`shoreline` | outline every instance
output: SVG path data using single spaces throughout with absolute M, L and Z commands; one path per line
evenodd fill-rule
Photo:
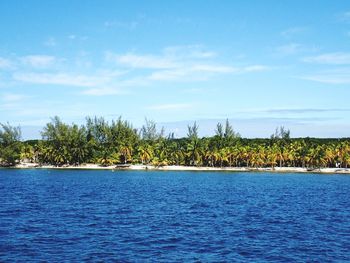
M 130 171 L 134 170 L 167 171 L 211 171 L 234 172 L 251 172 L 292 173 L 312 173 L 335 174 L 350 174 L 350 168 L 318 168 L 314 169 L 297 167 L 275 167 L 273 170 L 271 167 L 265 168 L 241 167 L 204 167 L 182 166 L 177 165 L 156 167 L 152 165 L 140 165 L 142 164 L 122 166 L 124 165 L 101 166 L 97 164 L 84 164 L 77 166 L 68 165 L 64 166 L 44 165 L 40 165 L 37 163 L 21 163 L 13 167 L 4 167 L 2 168 L 19 169 L 59 169 L 82 170 L 123 170 Z

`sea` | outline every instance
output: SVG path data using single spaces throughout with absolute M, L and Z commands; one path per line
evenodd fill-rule
M 178 171 L 126 171 L 27 169 L 0 169 L 0 262 L 350 262 L 350 175 L 340 175 L 250 172 L 200 172 Z

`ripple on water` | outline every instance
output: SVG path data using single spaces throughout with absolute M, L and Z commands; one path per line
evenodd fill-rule
M 31 170 L 11 170 L 1 169 L 0 174 L 0 261 L 105 261 L 142 262 L 146 261 L 183 262 L 273 261 L 277 262 L 304 261 L 324 262 L 337 261 L 350 261 L 350 177 L 340 175 L 320 175 L 245 173 L 140 172 L 79 171 Z

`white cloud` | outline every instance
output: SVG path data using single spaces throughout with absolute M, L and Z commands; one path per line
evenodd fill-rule
M 81 116 L 82 112 L 86 113 L 88 116 L 91 110 L 91 105 L 79 102 L 73 103 L 68 104 L 63 101 L 57 100 L 44 100 L 39 103 L 33 101 L 25 104 L 21 103 L 17 103 L 11 110 L 13 116 L 24 117 L 31 117 L 36 118 L 37 116 L 41 116 L 41 118 L 48 118 L 57 115 L 59 109 L 59 114 L 66 117 L 64 118 L 71 117 L 76 117 Z
M 181 68 L 177 68 L 168 70 L 162 70 L 154 72 L 147 78 L 151 80 L 164 81 L 202 81 L 207 79 L 211 76 L 208 75 L 223 73 L 233 73 L 238 71 L 238 69 L 232 67 L 212 65 L 199 64 Z
M 28 55 L 30 56 L 25 56 L 21 58 L 22 63 L 23 63 L 32 67 L 39 68 L 45 68 L 54 64 L 57 60 L 54 56 L 42 55 Z
M 350 76 L 348 75 L 320 75 L 314 74 L 316 75 L 313 75 L 302 77 L 302 79 L 313 81 L 330 84 L 350 84 Z
M 88 37 L 86 36 L 80 36 L 73 34 L 71 34 L 67 36 L 68 39 L 73 41 L 75 40 L 79 40 L 83 41 L 88 39 Z
M 115 95 L 125 94 L 125 91 L 123 91 L 117 88 L 91 88 L 93 89 L 84 90 L 82 93 L 82 94 L 87 95 L 98 96 Z
M 177 104 L 167 104 L 153 105 L 148 107 L 148 109 L 155 110 L 178 110 L 187 109 L 193 107 L 193 105 L 191 104 L 186 104 L 181 103 Z
M 12 64 L 10 60 L 0 57 L 0 69 L 6 69 L 11 68 Z
M 206 50 L 203 46 L 199 45 L 186 45 L 184 46 L 172 46 L 164 48 L 162 52 L 164 56 L 176 58 L 185 58 L 202 59 L 206 59 L 216 57 L 217 55 L 215 52 Z
M 115 54 L 111 52 L 106 52 L 106 59 L 128 67 L 134 68 L 155 69 L 163 69 L 178 68 L 197 63 L 200 61 L 205 60 L 211 59 L 216 56 L 216 53 L 211 51 L 205 50 L 202 46 L 198 45 L 189 45 L 187 46 L 172 46 L 164 48 L 159 55 L 147 54 L 137 54 L 133 53 L 121 54 Z
M 94 74 L 88 75 L 79 74 L 61 73 L 35 73 L 31 72 L 27 73 L 14 73 L 13 78 L 17 81 L 28 83 L 43 85 L 50 85 L 73 86 L 77 87 L 88 88 L 88 89 L 81 91 L 80 94 L 94 96 L 98 96 L 115 95 L 126 94 L 125 88 L 139 82 L 140 81 L 135 79 L 135 83 L 131 80 L 125 81 L 118 80 L 118 77 L 126 73 L 126 72 L 114 70 L 97 70 Z M 118 88 L 113 87 L 114 83 L 118 81 Z
M 159 56 L 149 55 L 138 55 L 130 53 L 123 55 L 118 55 L 108 52 L 106 55 L 107 60 L 114 61 L 118 63 L 129 67 L 136 68 L 157 69 L 173 68 L 177 66 L 176 63 L 169 58 Z
M 25 101 L 26 98 L 29 98 L 29 96 L 24 95 L 20 94 L 10 93 L 5 93 L 0 96 L 0 110 L 10 111 L 17 110 L 18 108 L 22 106 Z
M 161 81 L 178 80 L 176 79 L 185 80 L 184 77 L 185 76 L 189 74 L 189 71 L 184 69 L 177 69 L 173 70 L 166 70 L 156 71 L 152 73 L 151 74 L 148 78 L 148 79 L 152 80 Z
M 5 103 L 1 103 L 0 106 L 0 110 L 6 110 L 4 111 L 10 110 L 14 110 L 18 107 L 18 103 L 14 102 L 7 102 Z
M 291 38 L 295 36 L 296 35 L 306 32 L 308 29 L 305 27 L 293 27 L 289 28 L 281 32 L 281 36 L 283 36 L 285 38 Z
M 207 90 L 209 89 L 197 88 L 190 88 L 186 89 L 182 91 L 183 93 L 192 94 L 199 94 L 203 92 L 205 91 L 203 90 Z
M 13 73 L 13 78 L 18 81 L 36 84 L 40 84 L 63 85 L 68 86 L 89 87 L 94 87 L 105 84 L 109 79 L 108 77 L 104 76 L 98 76 L 78 75 L 63 73 Z
M 191 69 L 190 67 L 190 71 L 197 72 L 201 72 L 218 73 L 229 73 L 236 72 L 239 70 L 236 68 L 227 66 L 217 65 L 212 65 L 200 64 L 196 64 L 198 65 L 193 65 Z
M 104 24 L 105 27 L 108 28 L 119 28 L 124 29 L 131 30 L 135 29 L 138 25 L 139 23 L 136 21 L 125 22 L 119 21 L 105 21 Z
M 312 113 L 316 113 L 320 114 L 320 113 L 339 112 L 349 112 L 350 110 L 350 109 L 346 108 L 274 108 L 270 109 L 262 110 L 259 112 L 263 113 L 267 113 L 286 114 L 301 114 Z
M 321 64 L 325 64 L 340 65 L 350 64 L 350 53 L 340 52 L 333 52 L 335 53 L 330 53 L 322 54 L 317 56 L 307 57 L 303 59 L 304 62 Z
M 285 56 L 298 54 L 301 53 L 306 53 L 306 52 L 310 53 L 314 53 L 320 50 L 320 48 L 316 46 L 308 46 L 297 43 L 290 43 L 276 47 L 275 52 L 279 55 Z
M 253 66 L 248 66 L 243 68 L 243 71 L 246 72 L 257 72 L 266 71 L 270 69 L 270 67 L 263 65 L 251 65 Z
M 189 82 L 206 80 L 214 76 L 222 74 L 243 74 L 253 72 L 266 71 L 269 67 L 262 65 L 244 65 L 239 67 L 235 67 L 224 63 L 220 63 L 216 57 L 216 53 L 207 50 L 201 46 L 197 45 L 187 46 L 174 46 L 165 48 L 161 50 L 160 54 L 136 54 L 132 53 L 120 54 L 109 52 L 105 54 L 104 69 L 93 70 L 93 66 L 90 62 L 86 65 L 82 64 L 85 60 L 86 53 L 82 55 L 81 61 L 72 60 L 70 61 L 47 55 L 29 55 L 15 58 L 19 67 L 11 73 L 13 83 L 17 85 L 23 83 L 47 85 L 72 86 L 86 88 L 80 94 L 96 96 L 118 95 L 126 93 L 128 88 L 132 87 L 149 86 L 158 81 L 174 81 Z M 61 71 L 63 61 L 65 68 L 71 69 L 71 71 Z M 72 35 L 68 38 L 76 39 L 77 35 Z M 107 65 L 113 70 L 104 70 Z M 34 71 L 41 68 L 42 72 Z M 50 67 L 51 71 L 43 71 L 49 69 Z M 28 66 L 32 68 L 32 70 L 28 69 Z M 124 70 L 114 70 L 123 68 Z M 55 72 L 52 70 L 54 65 Z M 119 77 L 124 74 L 123 78 Z M 5 59 L 3 63 L 5 66 Z
M 162 70 L 153 72 L 149 77 L 150 80 L 167 81 L 176 81 L 174 80 L 183 81 L 202 81 L 206 80 L 211 76 L 217 74 L 241 74 L 245 73 L 254 72 L 265 71 L 269 69 L 269 67 L 262 65 L 255 65 L 243 67 L 234 67 L 217 65 L 203 64 L 197 64 L 186 67 L 167 70 Z
M 319 72 L 318 73 L 306 76 L 302 76 L 301 78 L 307 80 L 330 84 L 350 84 L 350 69 L 336 69 L 338 70 L 334 70 Z
M 25 96 L 20 94 L 6 93 L 1 96 L 2 101 L 11 103 L 13 102 L 17 102 L 22 100 L 28 96 Z
M 197 45 L 190 45 L 186 46 L 172 46 L 164 48 L 159 55 L 147 54 L 137 54 L 133 53 L 121 54 L 115 54 L 111 52 L 106 52 L 106 61 L 113 62 L 128 67 L 132 70 L 146 69 L 153 70 L 149 76 L 143 77 L 147 81 L 201 81 L 206 80 L 212 76 L 220 74 L 240 74 L 253 72 L 264 71 L 268 69 L 268 67 L 263 65 L 251 65 L 236 67 L 222 63 L 218 63 L 216 58 L 216 53 L 211 51 L 206 50 L 203 46 Z
M 23 73 L 17 72 L 13 74 L 13 80 L 24 82 L 36 84 L 62 85 L 66 86 L 89 87 L 95 88 L 98 87 L 104 87 L 120 76 L 126 73 L 125 71 L 111 70 L 98 70 L 90 75 L 86 74 L 77 74 L 61 72 L 51 73 L 39 73 L 31 72 Z
M 192 57 L 199 58 L 212 58 L 216 56 L 216 53 L 215 52 L 203 51 L 194 51 L 191 55 Z
M 288 43 L 290 44 L 283 45 L 276 48 L 277 52 L 283 55 L 290 55 L 295 54 L 301 51 L 302 51 L 302 46 L 301 44 L 293 43 Z

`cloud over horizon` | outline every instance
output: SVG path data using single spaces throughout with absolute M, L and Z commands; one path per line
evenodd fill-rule
M 0 4 L 0 22 L 3 37 L 0 43 L 0 121 L 22 122 L 26 125 L 35 124 L 55 114 L 71 121 L 83 119 L 87 115 L 112 116 L 122 116 L 139 126 L 147 116 L 158 122 L 174 122 L 186 120 L 218 119 L 228 117 L 239 122 L 243 131 L 250 127 L 252 135 L 271 129 L 272 125 L 291 123 L 306 134 L 315 132 L 309 128 L 313 125 L 334 125 L 333 134 L 345 135 L 342 129 L 350 122 L 348 104 L 350 78 L 349 9 L 344 1 L 329 2 L 321 0 L 316 7 L 310 2 L 301 3 L 290 1 L 280 4 L 272 2 L 261 4 L 240 1 L 208 2 L 204 4 L 199 1 L 140 3 L 136 4 L 131 1 L 111 1 L 107 4 L 99 4 L 77 0 L 77 2 L 58 2 L 53 5 L 46 5 L 39 1 L 24 6 L 12 1 Z M 260 126 L 253 126 L 255 120 Z

